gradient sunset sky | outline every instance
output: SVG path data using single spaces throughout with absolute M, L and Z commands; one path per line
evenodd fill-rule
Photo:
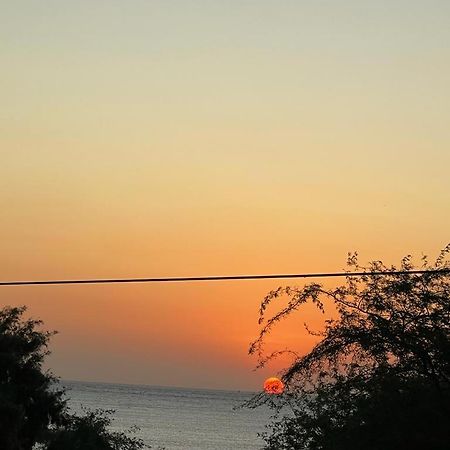
M 396 264 L 406 253 L 434 255 L 450 241 L 450 1 L 285 1 L 17 0 L 0 2 L 0 72 L 0 280 L 70 278 L 173 276 L 332 271 L 344 269 L 347 251 L 359 250 L 361 262 L 377 259 Z M 281 363 L 253 373 L 255 361 L 247 356 L 248 343 L 256 336 L 258 305 L 265 293 L 280 284 L 276 281 L 244 281 L 203 284 L 18 287 L 0 287 L 0 306 L 28 304 L 30 314 L 43 319 L 48 329 L 58 329 L 47 365 L 62 378 L 162 385 L 244 389 L 259 389 L 264 378 L 280 369 Z M 321 316 L 311 309 L 291 320 L 270 338 L 272 348 L 291 347 L 305 353 L 313 342 L 301 327 L 304 321 L 319 326 Z

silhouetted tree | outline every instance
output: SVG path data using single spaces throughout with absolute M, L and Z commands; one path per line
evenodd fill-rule
M 65 391 L 59 387 L 57 378 L 49 372 L 44 371 L 42 365 L 49 352 L 48 348 L 49 340 L 54 333 L 40 330 L 42 321 L 22 318 L 26 307 L 6 307 L 0 310 L 0 450 L 30 450 L 34 447 L 45 450 L 140 450 L 146 447 L 140 439 L 133 438 L 124 433 L 113 432 L 107 429 L 111 422 L 110 411 L 99 411 L 88 412 L 83 416 L 72 415 L 68 409 L 65 398 Z
M 21 320 L 26 308 L 12 308 L 6 307 L 0 311 L 0 448 L 7 450 L 30 450 L 36 442 L 42 440 L 50 424 L 59 424 L 65 407 L 62 390 L 53 388 L 56 380 L 52 374 L 43 371 L 42 366 L 43 361 L 48 352 L 48 342 L 53 333 L 37 330 L 42 322 L 34 320 Z
M 251 344 L 250 353 L 258 355 L 260 367 L 282 351 L 264 357 L 263 343 L 275 324 L 308 302 L 312 302 L 323 312 L 325 299 L 331 299 L 337 309 L 337 318 L 326 320 L 324 330 L 317 334 L 321 340 L 308 354 L 296 358 L 282 375 L 287 388 L 281 397 L 269 397 L 262 394 L 251 401 L 250 407 L 266 401 L 280 413 L 264 435 L 267 450 L 297 449 L 334 450 L 344 449 L 387 450 L 393 449 L 449 450 L 450 443 L 450 266 L 446 259 L 450 246 L 446 246 L 432 266 L 424 256 L 421 269 L 439 271 L 435 273 L 367 275 L 346 278 L 345 284 L 334 289 L 324 289 L 321 284 L 311 283 L 302 288 L 286 287 L 270 292 L 262 302 L 260 312 L 261 329 L 258 338 Z M 385 272 L 397 270 L 395 266 L 387 267 L 380 261 L 373 262 L 367 267 L 360 267 L 355 253 L 348 258 L 349 270 L 368 272 Z M 270 319 L 265 318 L 266 309 L 277 297 L 287 296 L 288 304 Z M 415 270 L 408 255 L 402 260 L 399 271 Z

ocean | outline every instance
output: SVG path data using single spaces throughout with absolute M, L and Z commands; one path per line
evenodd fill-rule
M 270 418 L 270 411 L 266 408 L 248 409 L 244 408 L 232 409 L 252 397 L 253 393 L 219 390 L 177 388 L 84 382 L 64 381 L 71 410 L 82 413 L 82 406 L 91 409 L 115 409 L 113 429 L 120 432 L 136 425 L 140 429 L 135 435 L 154 448 L 163 447 L 167 450 L 255 450 L 262 448 L 263 440 L 256 434 L 263 431 Z

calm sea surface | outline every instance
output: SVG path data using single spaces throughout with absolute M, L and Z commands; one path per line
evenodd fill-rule
M 121 431 L 137 425 L 141 430 L 135 435 L 142 438 L 145 443 L 156 448 L 160 446 L 170 450 L 228 450 L 256 450 L 262 447 L 262 441 L 256 434 L 264 430 L 264 426 L 269 420 L 270 413 L 267 409 L 259 408 L 255 410 L 242 409 L 234 410 L 232 409 L 251 397 L 252 393 L 226 391 L 143 386 L 63 381 L 64 386 L 68 389 L 69 405 L 73 411 L 80 412 L 82 405 L 91 409 L 99 408 L 116 410 L 113 428 Z

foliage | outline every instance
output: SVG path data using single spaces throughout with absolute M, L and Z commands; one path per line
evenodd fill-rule
M 6 307 L 0 310 L 0 450 L 30 450 L 35 447 L 44 450 L 141 450 L 145 447 L 141 440 L 130 437 L 125 433 L 112 432 L 108 428 L 111 423 L 111 411 L 100 411 L 86 412 L 84 416 L 77 416 L 70 413 L 65 400 L 65 391 L 59 387 L 55 376 L 43 370 L 43 362 L 48 353 L 49 340 L 54 333 L 40 330 L 42 321 L 22 318 L 27 308 L 23 307 L 16 308 Z
M 62 390 L 52 388 L 56 380 L 51 374 L 43 371 L 42 367 L 43 361 L 48 352 L 48 342 L 53 333 L 37 331 L 42 322 L 34 320 L 21 320 L 25 308 L 6 308 L 0 310 L 0 448 L 7 450 L 26 450 L 31 449 L 34 443 L 42 439 L 49 425 L 60 423 L 61 415 L 65 407 Z
M 356 253 L 348 257 L 349 271 L 364 272 L 361 276 L 347 277 L 344 284 L 334 289 L 324 289 L 322 285 L 313 282 L 303 288 L 287 287 L 270 292 L 261 304 L 260 315 L 261 330 L 257 339 L 251 344 L 250 353 L 257 354 L 262 366 L 275 355 L 264 356 L 263 347 L 267 335 L 278 322 L 311 300 L 323 312 L 325 299 L 331 299 L 337 309 L 337 318 L 327 320 L 319 342 L 308 354 L 296 358 L 283 374 L 283 380 L 287 387 L 286 394 L 280 398 L 270 398 L 272 407 L 291 411 L 285 416 L 277 419 L 264 435 L 267 449 L 322 449 L 422 449 L 435 450 L 447 449 L 450 441 L 450 315 L 450 266 L 446 258 L 450 250 L 448 245 L 432 265 L 423 256 L 421 269 L 429 272 L 413 274 L 394 274 L 389 272 L 398 270 L 407 272 L 415 270 L 410 256 L 404 257 L 399 268 L 386 266 L 380 261 L 373 262 L 367 267 L 360 267 Z M 282 295 L 288 297 L 288 304 L 268 320 L 265 316 L 267 307 Z M 249 406 L 255 406 L 268 400 L 262 393 Z M 368 275 L 375 271 L 379 275 Z
M 98 410 L 94 411 L 87 411 L 84 416 L 69 416 L 66 425 L 52 431 L 47 445 L 46 450 L 137 450 L 145 448 L 143 442 L 139 439 L 129 436 L 122 432 L 112 432 L 108 428 L 111 424 L 111 415 L 115 411 L 107 410 Z

